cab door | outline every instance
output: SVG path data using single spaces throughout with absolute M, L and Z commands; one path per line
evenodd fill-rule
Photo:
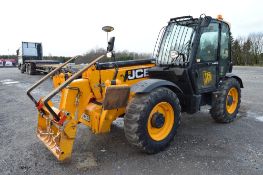
M 219 66 L 219 74 L 220 78 L 223 78 L 229 70 L 231 65 L 231 57 L 230 53 L 231 49 L 230 30 L 229 25 L 227 23 L 221 22 L 221 28 L 220 26 L 221 31 L 220 40 L 220 49 Z
M 202 29 L 198 48 L 195 61 L 196 65 L 195 64 L 196 88 L 198 93 L 202 93 L 212 91 L 216 89 L 217 88 L 218 74 L 218 61 L 219 49 L 218 44 L 219 46 L 219 24 L 214 22 L 211 22 L 208 27 L 206 27 Z

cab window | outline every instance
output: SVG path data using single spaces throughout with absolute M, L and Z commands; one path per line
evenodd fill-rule
M 230 38 L 229 30 L 228 26 L 226 24 L 222 23 L 221 36 L 221 44 L 220 53 L 221 59 L 225 59 L 229 58 L 229 36 Z
M 219 75 L 223 77 L 226 73 L 229 68 L 230 52 L 230 31 L 228 25 L 222 22 L 221 25 L 221 33 L 220 50 L 220 58 L 219 71 Z
M 219 32 L 219 24 L 217 23 L 210 23 L 209 26 L 202 29 L 202 33 L 200 38 L 199 47 L 197 52 L 196 61 L 199 62 L 216 61 L 217 59 L 218 40 Z

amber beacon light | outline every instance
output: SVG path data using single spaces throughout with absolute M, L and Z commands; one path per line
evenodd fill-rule
M 222 15 L 218 14 L 220 15 L 217 15 L 217 19 L 219 20 L 223 20 L 223 19 Z

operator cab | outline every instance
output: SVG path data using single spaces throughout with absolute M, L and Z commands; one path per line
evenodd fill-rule
M 150 78 L 164 79 L 172 82 L 179 86 L 182 90 L 184 95 L 181 99 L 185 99 L 185 96 L 191 97 L 196 96 L 196 101 L 203 101 L 203 103 L 210 103 L 211 100 L 201 100 L 201 95 L 212 92 L 217 90 L 220 79 L 225 77 L 226 73 L 231 72 L 232 67 L 231 62 L 231 57 L 230 52 L 231 48 L 230 37 L 230 29 L 228 24 L 221 19 L 223 18 L 214 19 L 208 16 L 202 15 L 198 18 L 194 18 L 191 16 L 184 16 L 170 19 L 167 26 L 162 29 L 157 40 L 153 55 L 156 60 L 157 66 L 149 70 Z

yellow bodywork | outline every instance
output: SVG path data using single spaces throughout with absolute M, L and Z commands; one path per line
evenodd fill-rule
M 114 103 L 115 96 L 111 95 L 111 93 L 106 93 L 107 89 L 110 90 L 115 89 L 120 90 L 117 99 L 125 99 L 123 94 L 127 93 L 127 88 L 134 84 L 147 78 L 147 72 L 143 72 L 142 70 L 155 66 L 155 64 L 146 64 L 142 65 L 122 67 L 118 68 L 118 72 L 115 80 L 112 82 L 116 70 L 115 68 L 102 70 L 98 70 L 95 65 L 91 67 L 83 73 L 81 78 L 75 80 L 60 92 L 60 101 L 57 108 L 50 101 L 49 103 L 53 110 L 60 116 L 61 112 L 64 114 L 65 120 L 62 124 L 55 121 L 53 119 L 45 107 L 43 107 L 44 112 L 39 112 L 38 117 L 38 125 L 37 136 L 59 160 L 64 160 L 71 157 L 71 154 L 78 124 L 82 123 L 90 128 L 92 132 L 96 134 L 109 132 L 112 123 L 116 118 L 121 117 L 125 114 L 125 105 L 118 108 L 105 109 L 104 103 L 106 98 L 109 102 L 107 103 Z M 54 89 L 65 81 L 65 74 L 61 73 L 53 77 Z M 127 104 L 131 98 L 135 95 L 129 92 L 127 100 Z

